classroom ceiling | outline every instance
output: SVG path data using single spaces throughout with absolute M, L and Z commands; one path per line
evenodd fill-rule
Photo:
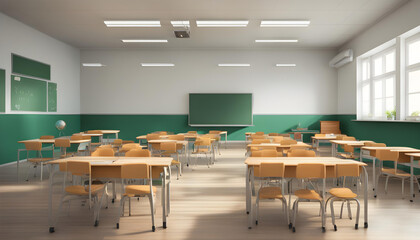
M 44 33 L 78 48 L 85 49 L 130 48 L 160 49 L 235 48 L 245 49 L 270 48 L 338 48 L 389 13 L 404 4 L 408 0 L 202 0 L 66 0 L 0 0 L 0 11 Z M 162 28 L 106 28 L 104 20 L 161 20 Z M 247 28 L 198 28 L 194 20 L 250 20 Z M 260 20 L 297 20 L 311 20 L 310 27 L 282 28 L 259 28 Z M 191 24 L 191 39 L 177 39 L 174 35 L 170 20 L 189 20 Z M 169 43 L 123 43 L 120 39 L 167 39 Z M 299 43 L 256 43 L 255 39 L 298 39 Z

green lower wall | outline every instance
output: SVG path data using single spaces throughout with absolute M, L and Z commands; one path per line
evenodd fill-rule
M 319 120 L 336 120 L 336 115 L 253 115 L 254 126 L 248 127 L 188 127 L 188 115 L 81 115 L 81 130 L 98 129 L 116 129 L 121 130 L 119 137 L 125 140 L 135 140 L 135 137 L 141 135 L 156 131 L 168 131 L 177 133 L 186 132 L 191 130 L 195 130 L 203 132 L 207 132 L 210 130 L 228 130 L 228 140 L 245 140 L 245 132 L 263 131 L 267 133 L 272 132 L 279 132 L 277 133 L 287 132 L 292 128 L 296 128 L 298 123 L 303 127 L 309 127 L 309 129 L 320 129 Z
M 57 137 L 59 133 L 55 126 L 55 122 L 60 119 L 65 121 L 67 125 L 64 131 L 64 135 L 70 135 L 76 132 L 80 132 L 80 115 L 52 115 L 30 114 L 0 114 L 0 132 L 2 135 L 2 141 L 0 145 L 0 164 L 16 161 L 17 157 L 17 148 L 24 148 L 23 144 L 16 143 L 21 140 L 38 138 L 42 135 L 53 135 Z

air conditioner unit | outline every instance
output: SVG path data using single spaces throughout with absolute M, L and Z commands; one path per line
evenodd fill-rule
M 348 49 L 341 52 L 332 59 L 329 63 L 330 66 L 333 67 L 338 68 L 348 63 L 353 61 L 353 53 L 352 49 Z

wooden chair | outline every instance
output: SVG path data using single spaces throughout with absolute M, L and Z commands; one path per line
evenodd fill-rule
M 255 139 L 265 139 L 267 138 L 263 135 L 258 135 L 254 134 L 252 135 L 248 138 L 252 140 L 251 141 Z
M 90 162 L 84 161 L 68 161 L 65 163 L 65 167 L 60 166 L 60 169 L 65 171 L 64 180 L 64 192 L 62 197 L 60 203 L 57 215 L 58 217 L 61 210 L 64 202 L 68 202 L 70 206 L 70 201 L 76 199 L 85 199 L 89 201 L 89 206 L 90 208 L 93 202 L 94 214 L 94 226 L 98 226 L 99 222 L 99 217 L 100 209 L 102 205 L 103 199 L 106 195 L 106 185 L 102 184 L 92 184 L 91 171 L 91 166 Z M 74 185 L 66 186 L 66 181 L 68 172 L 73 176 L 78 176 L 82 178 L 82 183 L 84 183 L 83 179 L 88 179 L 88 185 Z M 99 200 L 99 195 L 102 197 Z
M 125 153 L 125 157 L 151 157 L 151 155 L 150 151 L 146 149 L 141 149 L 135 148 L 130 150 Z
M 46 149 L 42 149 L 42 143 L 38 141 L 31 141 L 29 142 L 25 142 L 26 154 L 27 152 L 26 158 L 28 163 L 31 163 L 34 169 L 34 178 L 36 175 L 36 169 L 39 164 L 41 167 L 40 172 L 41 170 L 40 179 L 42 182 L 43 178 L 43 166 L 49 161 L 54 159 L 52 158 L 46 158 L 42 156 L 42 151 Z M 26 181 L 28 181 L 31 167 L 31 165 L 29 165 L 28 175 L 27 173 Z M 35 153 L 36 157 L 31 158 L 29 157 L 31 152 Z
M 274 138 L 273 136 L 272 142 L 275 143 L 279 143 L 285 138 L 282 136 L 275 136 Z
M 283 145 L 296 145 L 297 143 L 297 141 L 292 139 L 284 139 L 280 141 L 280 144 Z M 285 155 L 283 154 L 287 154 L 287 152 L 288 152 L 290 148 L 283 148 L 282 154 Z
M 152 184 L 152 176 L 150 167 L 144 163 L 135 163 L 131 164 L 125 164 L 121 166 L 121 179 L 148 179 L 149 185 L 124 185 L 124 180 L 122 183 L 122 187 L 124 191 L 121 198 L 120 205 L 120 212 L 118 220 L 116 224 L 116 228 L 119 229 L 120 216 L 124 216 L 124 209 L 125 201 L 128 197 L 129 201 L 129 216 L 131 216 L 131 198 L 147 197 L 149 198 L 150 206 L 152 221 L 152 231 L 155 232 L 154 216 L 155 202 L 155 197 L 157 189 Z
M 212 149 L 212 145 L 211 140 L 210 138 L 206 138 L 200 137 L 199 139 L 198 137 L 194 143 L 194 151 L 190 153 L 196 156 L 196 166 L 197 164 L 199 155 L 204 154 L 208 160 L 207 164 L 210 168 Z M 208 157 L 208 154 L 210 154 L 210 157 Z
M 315 151 L 311 150 L 310 150 L 295 148 L 296 149 L 292 149 L 287 153 L 287 157 L 316 157 L 316 155 Z
M 139 145 L 141 144 L 135 143 L 126 143 L 128 144 L 123 144 L 120 149 L 119 152 L 120 154 L 124 154 L 133 149 L 141 149 L 143 148 Z
M 160 151 L 159 146 L 160 148 L 160 143 L 149 143 L 150 140 L 159 140 L 160 138 L 160 134 L 147 134 L 146 137 L 146 139 L 148 143 L 149 149 L 152 153 L 152 154 L 156 152 L 158 154 Z
M 135 143 L 134 142 L 133 140 L 123 140 L 122 142 L 123 146 L 125 144 L 131 143 Z
M 360 212 L 360 203 L 357 198 L 357 194 L 350 189 L 345 187 L 346 177 L 360 177 L 360 168 L 358 164 L 337 164 L 335 168 L 336 170 L 336 178 L 344 177 L 343 183 L 342 187 L 338 188 L 331 188 L 329 192 L 332 196 L 327 199 L 326 204 L 327 205 L 329 200 L 331 200 L 330 204 L 332 221 L 333 226 L 335 231 L 337 231 L 337 227 L 335 223 L 335 218 L 334 209 L 333 205 L 334 201 L 343 201 L 341 208 L 340 218 L 342 218 L 343 209 L 344 203 L 347 203 L 349 218 L 352 219 L 350 205 L 350 201 L 355 201 L 357 205 L 357 211 L 356 218 L 355 229 L 358 229 L 359 218 Z
M 279 134 L 277 133 L 269 133 L 268 136 L 279 136 Z
M 71 147 L 70 139 L 66 138 L 57 138 L 59 139 L 55 139 L 54 147 L 56 147 L 60 148 L 60 157 L 58 158 L 65 158 L 74 154 L 72 153 L 67 153 L 67 148 Z
M 320 133 L 323 134 L 341 134 L 340 126 L 340 122 L 338 121 L 320 121 Z
M 189 131 L 186 133 L 191 134 L 197 134 L 197 131 Z
M 159 154 L 163 157 L 164 156 L 169 156 L 176 155 L 176 160 L 172 160 L 171 165 L 175 165 L 176 166 L 178 171 L 177 174 L 177 180 L 182 174 L 182 165 L 179 159 L 179 154 L 177 150 L 177 143 L 175 142 L 162 142 L 160 146 L 161 151 L 163 151 Z
M 290 137 L 290 134 L 286 133 L 279 133 L 278 136 L 286 137 Z
M 262 178 L 261 185 L 257 195 L 256 204 L 256 225 L 258 225 L 259 219 L 259 210 L 260 200 L 267 199 L 278 199 L 282 201 L 282 205 L 286 220 L 286 223 L 289 224 L 289 209 L 287 205 L 287 202 L 284 196 L 284 180 L 283 182 L 284 172 L 285 168 L 283 163 L 274 163 L 262 162 L 259 167 L 259 177 Z M 280 182 L 281 186 L 273 186 L 269 184 L 275 181 Z
M 278 157 L 278 152 L 274 149 L 264 149 L 262 150 L 252 151 L 251 153 L 251 157 Z
M 87 130 L 89 131 L 85 131 L 85 133 L 90 134 L 102 134 L 102 131 L 98 130 Z M 102 142 L 91 142 L 91 144 L 90 144 L 92 148 L 93 149 L 100 146 L 101 144 L 102 146 Z M 90 137 L 89 135 L 90 139 L 92 139 L 91 136 Z
M 325 223 L 324 212 L 325 206 L 323 197 L 319 193 L 314 190 L 306 189 L 300 189 L 294 192 L 294 194 L 297 198 L 293 204 L 293 211 L 292 224 L 288 227 L 292 227 L 292 231 L 295 232 L 296 230 L 296 221 L 298 210 L 298 206 L 299 202 L 305 201 L 310 202 L 319 202 L 321 208 L 322 228 L 322 232 L 325 232 Z M 323 182 L 322 191 L 321 193 L 325 193 L 326 168 L 324 164 L 312 163 L 299 163 L 296 168 L 296 178 L 301 179 L 322 179 Z
M 254 136 L 255 135 L 264 135 L 264 132 L 260 132 L 262 131 L 258 132 L 255 132 Z
M 110 147 L 107 147 L 103 148 L 97 148 L 93 153 L 92 151 L 91 156 L 100 157 L 113 157 L 115 154 L 114 149 Z

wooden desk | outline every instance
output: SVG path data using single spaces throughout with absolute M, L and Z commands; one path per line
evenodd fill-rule
M 154 167 L 164 167 L 164 172 L 162 180 L 162 206 L 163 228 L 166 228 L 166 220 L 170 207 L 170 177 L 167 182 L 168 172 L 167 170 L 171 165 L 173 158 L 164 157 L 166 158 L 157 158 L 153 157 L 147 158 L 123 157 L 92 157 L 88 156 L 86 157 L 73 157 L 64 159 L 60 159 L 48 162 L 48 164 L 56 165 L 69 161 L 67 160 L 86 161 L 91 162 L 91 170 L 92 178 L 121 178 L 121 165 L 129 163 L 146 163 L 153 168 Z M 54 222 L 52 208 L 53 177 L 59 171 L 54 169 L 54 167 L 50 167 L 49 192 L 48 214 L 49 220 L 49 229 L 54 228 Z
M 40 142 L 43 144 L 51 144 L 53 145 L 51 150 L 54 157 L 54 147 L 55 139 L 31 139 L 29 140 L 22 140 L 17 142 L 19 143 L 34 142 Z M 20 152 L 22 151 L 26 151 L 26 148 L 22 148 L 24 149 L 17 149 L 17 181 L 19 181 L 19 176 L 20 158 Z M 89 143 L 90 145 L 91 140 L 87 139 L 79 140 L 74 140 L 70 139 L 70 144 L 74 144 Z M 42 181 L 42 177 L 43 171 L 41 168 L 41 179 Z
M 340 136 L 338 135 L 326 135 L 324 136 L 313 136 L 311 137 L 312 141 L 312 144 L 314 148 L 318 151 L 319 149 L 319 143 L 321 142 L 325 142 L 329 143 L 330 140 L 336 140 L 337 136 Z
M 317 130 L 293 130 L 293 128 L 291 132 L 288 132 L 288 134 L 292 135 L 292 134 L 294 135 L 296 133 L 300 133 L 302 136 L 302 143 L 303 141 L 304 135 L 306 134 L 310 135 L 317 134 L 320 132 Z M 295 138 L 296 137 L 292 138 L 295 139 Z
M 108 135 L 113 134 L 115 135 L 115 139 L 118 139 L 118 135 L 120 131 L 121 130 L 98 130 L 101 131 L 103 135 L 108 134 Z
M 252 200 L 252 190 L 251 185 L 254 181 L 254 175 L 253 171 L 255 166 L 259 166 L 262 162 L 266 162 L 283 163 L 285 166 L 285 178 L 294 178 L 296 175 L 296 166 L 300 163 L 322 163 L 326 165 L 328 178 L 335 178 L 335 166 L 338 164 L 357 164 L 363 169 L 364 175 L 364 227 L 367 228 L 368 226 L 368 190 L 367 192 L 368 184 L 368 175 L 366 169 L 367 164 L 362 162 L 351 160 L 345 160 L 337 158 L 329 157 L 279 157 L 275 158 L 259 157 L 250 157 L 245 160 L 245 164 L 247 165 L 246 174 L 246 208 L 248 215 L 248 228 L 252 228 L 253 223 Z M 289 206 L 291 204 L 289 201 Z
M 283 144 L 283 145 L 279 143 L 270 143 L 252 144 L 248 144 L 247 146 L 247 150 L 248 152 L 251 147 L 267 148 L 271 148 L 276 147 L 276 150 L 279 152 L 292 147 L 296 147 L 304 149 L 307 148 L 311 148 L 311 145 L 301 142 L 297 142 L 297 144 Z
M 419 161 L 420 159 L 420 153 L 418 152 L 414 153 L 405 153 L 405 155 L 410 157 L 410 202 L 413 202 L 414 196 L 415 198 L 414 189 L 414 161 Z
M 329 141 L 332 145 L 332 157 L 336 157 L 337 153 L 337 149 L 338 145 L 347 145 L 351 146 L 355 148 L 360 148 L 365 145 L 366 142 L 373 142 L 368 140 L 357 141 L 353 141 L 337 140 L 329 140 Z
M 185 141 L 176 140 L 163 139 L 159 140 L 152 140 L 148 141 L 148 147 L 151 151 L 152 153 L 153 149 L 150 145 L 150 144 L 155 143 L 172 142 L 176 142 L 177 145 L 182 145 L 183 147 L 183 151 L 187 160 L 187 164 L 189 165 L 190 161 L 190 154 L 188 150 L 188 146 L 189 142 L 184 140 Z
M 389 150 L 393 152 L 398 152 L 399 156 L 398 157 L 397 162 L 403 163 L 407 163 L 410 162 L 410 157 L 405 153 L 416 153 L 420 152 L 420 150 L 409 147 L 363 147 L 360 149 L 365 150 L 367 150 L 372 153 L 377 151 L 384 150 Z M 377 195 L 377 183 L 379 180 L 379 176 L 377 179 L 376 174 L 376 160 L 380 160 L 375 157 L 372 158 L 373 162 L 373 169 L 372 167 L 373 175 L 373 186 L 374 196 L 376 199 Z

